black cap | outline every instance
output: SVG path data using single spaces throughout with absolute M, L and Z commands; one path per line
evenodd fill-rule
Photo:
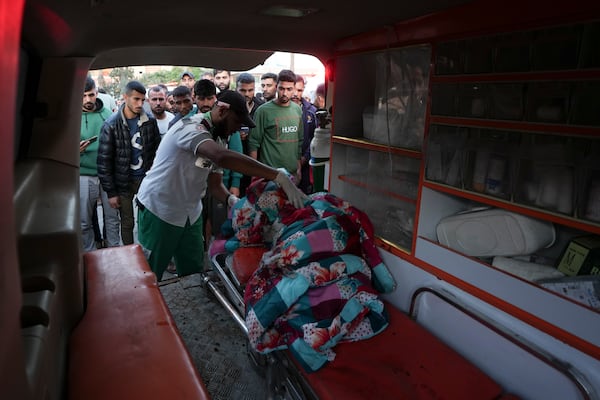
M 246 126 L 253 129 L 256 125 L 250 117 L 248 111 L 245 99 L 241 94 L 236 91 L 229 90 L 225 90 L 220 92 L 217 96 L 218 102 L 223 103 L 236 113 L 240 120 L 243 126 Z
M 180 80 L 183 79 L 184 76 L 187 75 L 192 79 L 195 79 L 193 73 L 192 73 L 189 71 L 184 71 L 180 76 Z

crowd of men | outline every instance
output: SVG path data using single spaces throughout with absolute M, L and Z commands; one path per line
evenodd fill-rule
M 167 267 L 174 267 L 171 271 L 182 276 L 203 271 L 205 247 L 213 236 L 217 235 L 230 207 L 237 202 L 253 179 L 259 178 L 277 181 L 295 207 L 301 207 L 312 190 L 309 165 L 311 140 L 317 127 L 317 106 L 303 96 L 305 80 L 290 70 L 263 74 L 260 79 L 261 93 L 257 96 L 254 76 L 248 73 L 237 74 L 234 90 L 230 71 L 216 69 L 197 80 L 189 70 L 181 74 L 180 85 L 170 92 L 164 84 L 154 85 L 148 89 L 136 80 L 128 82 L 118 109 L 105 94 L 100 94 L 93 79 L 88 77 L 84 86 L 80 142 L 80 184 L 81 224 L 84 252 L 100 247 L 134 243 L 135 211 L 137 207 L 137 240 L 143 247 L 150 266 L 160 280 Z M 99 201 L 102 205 L 100 216 L 96 213 Z

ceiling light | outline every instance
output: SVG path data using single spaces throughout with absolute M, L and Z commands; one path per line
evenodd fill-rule
M 261 11 L 262 14 L 273 16 L 279 16 L 299 18 L 312 14 L 319 10 L 315 8 L 300 8 L 296 7 L 279 5 L 275 5 L 266 8 Z

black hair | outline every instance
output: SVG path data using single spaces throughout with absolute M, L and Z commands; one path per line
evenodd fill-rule
M 319 84 L 316 89 L 316 93 L 317 95 L 321 95 L 325 96 L 325 84 L 323 83 L 321 84 Z
M 271 72 L 267 72 L 262 75 L 260 79 L 262 80 L 267 79 L 274 79 L 272 80 L 277 81 L 277 77 L 278 78 L 276 74 Z
M 168 91 L 168 90 L 165 85 L 159 84 L 154 86 L 149 89 L 149 92 L 162 92 L 166 94 Z
M 89 76 L 87 76 L 86 79 L 84 87 L 84 92 L 87 92 L 93 90 L 96 86 L 95 81 Z
M 237 77 L 236 81 L 236 85 L 239 85 L 240 83 L 247 84 L 251 83 L 255 83 L 255 81 L 254 76 L 253 76 L 249 73 L 242 73 Z
M 190 95 L 191 97 L 191 90 L 186 86 L 182 85 L 177 87 L 172 91 L 173 98 L 174 97 L 180 97 Z
M 301 82 L 306 84 L 306 83 L 302 75 L 296 74 L 296 78 L 295 82 Z
M 211 80 L 207 79 L 201 79 L 195 83 L 194 88 L 194 92 L 195 96 L 203 97 L 207 97 L 211 96 L 216 95 L 216 86 Z
M 138 81 L 134 80 L 128 82 L 125 88 L 125 92 L 128 96 L 129 95 L 134 91 L 144 94 L 146 94 L 146 89 L 142 83 Z
M 280 71 L 278 76 L 277 79 L 277 83 L 282 82 L 290 82 L 295 83 L 296 81 L 296 76 L 293 72 L 293 71 L 286 69 Z
M 222 69 L 214 69 L 213 72 L 213 76 L 214 76 L 221 72 L 225 72 L 229 75 L 227 76 L 231 76 L 231 75 L 230 71 Z

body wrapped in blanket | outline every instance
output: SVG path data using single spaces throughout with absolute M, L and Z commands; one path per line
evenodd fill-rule
M 388 320 L 383 304 L 378 298 L 378 293 L 388 293 L 394 290 L 395 282 L 383 262 L 373 241 L 373 227 L 365 214 L 342 199 L 327 193 L 314 193 L 301 209 L 294 208 L 287 200 L 284 193 L 272 182 L 258 180 L 248 188 L 246 197 L 237 203 L 232 210 L 231 226 L 225 226 L 224 231 L 229 238 L 224 247 L 230 253 L 240 247 L 261 245 L 267 247 L 259 266 L 246 285 L 244 297 L 246 308 L 245 319 L 251 345 L 261 353 L 288 348 L 300 364 L 308 371 L 316 371 L 335 357 L 334 346 L 341 341 L 354 341 L 369 338 L 387 328 Z

